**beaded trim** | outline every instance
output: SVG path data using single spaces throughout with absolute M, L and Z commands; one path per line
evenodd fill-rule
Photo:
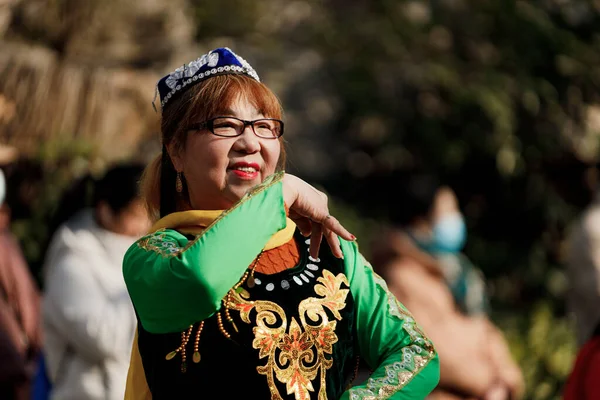
M 171 98 L 176 92 L 197 81 L 210 76 L 210 75 L 214 75 L 232 73 L 237 73 L 249 75 L 258 81 L 260 81 L 257 74 L 254 70 L 250 70 L 246 68 L 234 65 L 229 65 L 222 67 L 214 68 L 205 72 L 187 79 L 180 85 L 176 85 L 165 97 L 161 102 L 161 106 L 163 109 L 165 105 Z
M 280 287 L 284 290 L 290 289 L 293 285 L 291 285 L 292 282 L 299 286 L 310 283 L 311 279 L 315 279 L 315 275 L 319 269 L 320 258 L 314 258 L 310 255 L 308 256 L 309 262 L 303 271 L 286 279 L 282 279 L 278 282 L 264 282 L 258 278 L 254 278 L 254 285 L 260 286 L 263 285 L 267 291 L 271 292 Z M 310 237 L 304 241 L 308 245 L 310 245 Z M 310 247 L 305 250 L 310 253 Z M 272 279 L 267 276 L 263 279 Z
M 260 78 L 252 66 L 243 58 L 239 56 L 228 48 L 224 48 L 234 56 L 241 65 L 229 65 L 216 67 L 219 58 L 219 54 L 211 52 L 202 56 L 191 62 L 178 68 L 168 76 L 165 83 L 171 90 L 161 101 L 161 106 L 163 109 L 167 102 L 173 97 L 175 93 L 183 89 L 187 86 L 195 83 L 211 76 L 215 76 L 221 74 L 245 74 L 260 82 Z M 195 75 L 197 71 L 205 65 L 209 67 L 215 67 L 199 74 Z

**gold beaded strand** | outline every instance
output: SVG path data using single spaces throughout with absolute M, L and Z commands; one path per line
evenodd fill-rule
M 218 312 L 217 315 L 217 323 L 220 331 L 227 339 L 231 339 L 231 335 L 227 332 L 223 325 L 222 316 L 221 317 L 221 312 Z
M 223 301 L 224 309 L 216 313 L 217 317 L 217 324 L 220 331 L 227 339 L 231 339 L 231 335 L 226 329 L 223 323 L 223 313 L 226 320 L 232 325 L 237 334 L 239 331 L 230 313 L 230 305 L 232 302 L 232 296 L 234 292 L 238 292 L 245 298 L 249 297 L 249 293 L 244 289 L 240 287 L 246 280 L 249 288 L 255 286 L 254 271 L 262 254 L 262 251 L 256 258 L 250 269 L 246 271 L 242 277 L 230 291 L 228 291 L 227 295 Z M 187 371 L 187 357 L 186 348 L 192 333 L 194 325 L 193 324 L 185 331 L 181 332 L 181 343 L 178 348 L 168 353 L 165 357 L 166 360 L 172 360 L 177 354 L 181 353 L 182 360 L 181 367 L 181 372 L 184 373 Z M 192 359 L 194 363 L 199 363 L 201 359 L 199 348 L 200 337 L 204 326 L 204 321 L 200 321 L 195 338 Z
M 239 333 L 239 331 L 235 323 L 230 314 L 229 303 L 230 305 L 231 297 L 231 291 L 229 291 L 227 297 L 225 309 L 225 313 L 227 321 L 231 324 L 236 332 L 237 333 Z
M 194 345 L 193 362 L 195 363 L 199 363 L 201 359 L 201 356 L 199 350 L 199 345 L 200 337 L 202 330 L 204 326 L 204 321 L 201 321 L 199 325 L 196 335 Z
M 226 329 L 223 323 L 223 314 L 225 315 L 225 319 L 232 325 L 237 334 L 239 331 L 230 313 L 231 298 L 234 292 L 240 293 L 241 297 L 248 298 L 250 294 L 240 286 L 250 278 L 253 283 L 252 286 L 254 286 L 254 271 L 263 253 L 261 251 L 254 261 L 251 267 L 246 271 L 242 277 L 227 294 L 227 295 L 223 301 L 223 309 L 217 313 L 217 323 L 220 331 L 227 339 L 231 339 L 231 334 Z
M 193 324 L 191 324 L 187 331 L 181 332 L 181 344 L 176 350 L 172 351 L 166 355 L 165 359 L 170 360 L 174 358 L 180 352 L 182 357 L 181 372 L 186 372 L 186 347 L 189 340 L 191 336 L 191 333 L 193 328 Z

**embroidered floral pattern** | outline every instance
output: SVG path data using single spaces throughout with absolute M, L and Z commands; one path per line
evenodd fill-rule
M 289 322 L 283 309 L 278 305 L 269 301 L 249 301 L 236 293 L 228 307 L 239 311 L 241 319 L 247 323 L 251 323 L 250 313 L 256 310 L 256 325 L 253 329 L 254 335 L 253 347 L 259 350 L 259 359 L 267 358 L 267 365 L 256 367 L 259 373 L 266 376 L 271 393 L 271 400 L 282 400 L 274 379 L 285 385 L 288 394 L 294 394 L 296 400 L 310 400 L 310 392 L 314 391 L 313 381 L 319 377 L 319 388 L 318 399 L 323 400 L 327 399 L 325 379 L 326 372 L 333 364 L 331 357 L 333 345 L 339 340 L 335 332 L 337 321 L 342 319 L 340 312 L 345 306 L 345 302 L 349 289 L 342 289 L 342 285 L 349 286 L 346 276 L 340 273 L 336 277 L 329 270 L 323 270 L 323 275 L 317 279 L 317 283 L 314 288 L 316 294 L 320 296 L 305 299 L 299 305 L 299 322 L 293 317 Z M 335 320 L 331 320 L 326 309 L 333 314 Z
M 184 78 L 192 78 L 200 68 L 206 65 L 211 68 L 217 66 L 219 58 L 219 54 L 211 52 L 204 55 L 197 59 L 190 62 L 187 66 L 185 65 L 176 69 L 176 70 L 169 75 L 165 82 L 170 89 L 175 89 L 180 80 Z
M 402 361 L 397 361 L 385 367 L 385 376 L 380 378 L 369 378 L 365 388 L 350 389 L 350 400 L 380 400 L 387 399 L 400 390 L 411 381 L 414 376 L 435 356 L 433 344 L 428 340 L 410 313 L 396 298 L 388 289 L 384 279 L 372 271 L 370 263 L 361 255 L 362 264 L 371 269 L 375 282 L 386 292 L 389 310 L 391 315 L 402 320 L 402 327 L 409 335 L 413 344 L 402 349 Z
M 152 251 L 157 253 L 164 257 L 175 257 L 184 251 L 185 247 L 181 247 L 177 241 L 173 238 L 168 236 L 164 231 L 160 231 L 146 236 L 137 243 L 139 247 L 147 251 Z
M 417 346 L 412 346 L 407 348 L 403 349 L 403 361 L 393 363 L 385 367 L 385 377 L 376 379 L 369 378 L 365 389 L 350 389 L 350 400 L 379 400 L 388 399 L 403 387 L 414 377 L 415 373 L 424 367 L 430 359 L 420 356 L 415 356 L 414 351 L 410 348 Z

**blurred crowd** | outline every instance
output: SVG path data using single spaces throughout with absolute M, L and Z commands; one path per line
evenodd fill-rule
M 20 206 L 17 200 L 5 201 L 11 191 L 26 191 L 26 181 L 14 165 L 19 156 L 11 147 L 0 146 L 0 377 L 0 399 L 122 399 L 136 324 L 136 317 L 122 277 L 121 262 L 127 248 L 148 230 L 150 223 L 138 193 L 138 185 L 144 166 L 133 163 L 115 164 L 98 176 L 90 174 L 80 177 L 65 190 L 51 221 L 38 279 L 26 261 L 19 242 L 11 231 L 12 209 Z M 463 251 L 468 238 L 468 225 L 454 190 L 431 172 L 423 170 L 385 177 L 399 188 L 397 207 L 389 211 L 389 220 L 372 243 L 371 261 L 376 272 L 385 279 L 391 291 L 409 310 L 434 342 L 441 361 L 441 380 L 429 399 L 515 400 L 523 398 L 525 390 L 523 372 L 513 356 L 502 331 L 492 322 L 490 295 L 485 276 Z M 574 317 L 579 353 L 563 393 L 565 399 L 592 399 L 599 392 L 593 375 L 600 367 L 600 199 L 598 194 L 571 229 L 566 267 L 569 284 L 568 309 Z M 369 371 L 362 367 L 358 380 L 368 379 Z M 595 174 L 589 181 L 593 192 L 597 187 Z
M 129 246 L 149 229 L 150 223 L 138 194 L 138 182 L 144 169 L 142 165 L 124 163 L 112 166 L 100 176 L 85 175 L 79 178 L 64 192 L 50 224 L 47 244 L 43 250 L 43 265 L 40 272 L 43 287 L 37 283 L 10 228 L 11 210 L 7 202 L 3 202 L 2 209 L 0 243 L 2 247 L 0 262 L 0 340 L 0 399 L 122 399 L 124 390 L 136 320 L 135 315 L 122 275 L 122 259 Z M 1 183 L 2 195 L 16 186 L 6 185 L 3 173 Z M 3 164 L 9 164 L 12 159 L 8 157 Z

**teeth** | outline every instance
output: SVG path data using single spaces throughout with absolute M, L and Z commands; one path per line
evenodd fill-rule
M 251 173 L 256 172 L 256 169 L 251 167 L 237 167 L 236 169 L 240 171 Z

